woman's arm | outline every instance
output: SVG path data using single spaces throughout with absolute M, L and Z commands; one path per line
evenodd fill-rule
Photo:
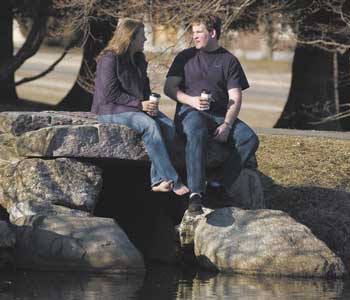
M 129 94 L 124 91 L 116 73 L 117 63 L 115 56 L 107 54 L 101 57 L 98 62 L 96 74 L 95 88 L 95 92 L 98 91 L 102 98 L 104 103 L 114 103 L 137 108 L 142 109 L 141 100 Z

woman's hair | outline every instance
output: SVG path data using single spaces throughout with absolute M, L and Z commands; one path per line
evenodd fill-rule
M 124 18 L 119 21 L 118 25 L 115 30 L 112 37 L 108 43 L 108 45 L 102 50 L 97 59 L 102 55 L 108 51 L 112 51 L 118 55 L 123 55 L 127 53 L 129 49 L 131 43 L 135 38 L 138 32 L 142 28 L 144 28 L 144 24 L 140 21 L 128 18 Z

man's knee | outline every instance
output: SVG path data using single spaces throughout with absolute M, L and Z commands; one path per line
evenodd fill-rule
M 208 130 L 206 121 L 203 116 L 202 116 L 197 112 L 193 112 L 187 116 L 182 122 L 183 131 L 185 135 L 186 135 L 188 140 L 190 139 L 207 138 L 208 134 Z

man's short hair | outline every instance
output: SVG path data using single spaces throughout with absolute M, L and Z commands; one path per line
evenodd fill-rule
M 209 31 L 211 31 L 215 29 L 216 33 L 216 37 L 218 41 L 219 40 L 221 33 L 221 19 L 218 17 L 214 15 L 204 14 L 202 14 L 197 16 L 192 20 L 191 25 L 197 25 L 201 24 L 205 25 L 206 29 Z

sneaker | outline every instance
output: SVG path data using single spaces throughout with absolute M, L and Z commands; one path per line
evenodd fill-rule
M 202 199 L 200 195 L 196 194 L 189 199 L 189 201 L 188 212 L 193 215 L 198 215 L 204 213 L 204 212 L 202 208 Z

